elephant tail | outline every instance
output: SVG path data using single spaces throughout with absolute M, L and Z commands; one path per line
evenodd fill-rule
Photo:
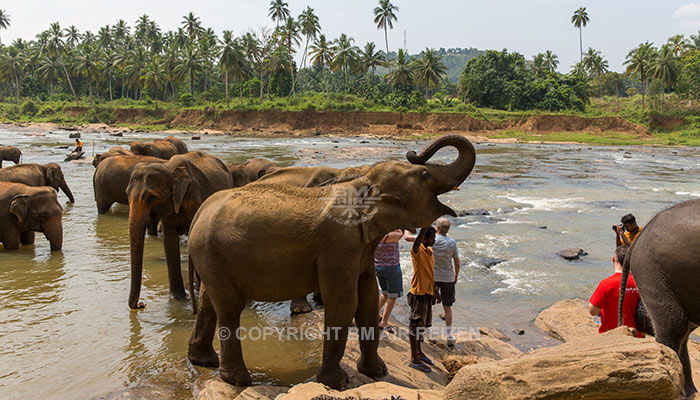
M 194 264 L 192 260 L 191 256 L 188 255 L 188 270 L 189 288 L 190 296 L 192 301 L 193 309 L 193 314 L 197 314 L 197 300 L 194 291 L 194 281 L 195 271 Z
M 623 264 L 623 268 L 621 276 L 620 291 L 619 295 L 618 310 L 618 326 L 623 326 L 623 311 L 624 299 L 626 292 L 626 288 L 628 279 L 630 272 L 631 267 L 630 262 L 631 256 L 631 252 L 634 246 L 634 242 L 628 250 L 624 258 Z

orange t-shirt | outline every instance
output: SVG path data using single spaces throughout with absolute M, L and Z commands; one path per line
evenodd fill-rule
M 432 248 L 426 247 L 421 243 L 417 254 L 413 250 L 413 246 L 411 249 L 411 254 L 414 270 L 414 274 L 412 279 L 410 292 L 414 295 L 432 295 L 434 287 L 434 261 Z

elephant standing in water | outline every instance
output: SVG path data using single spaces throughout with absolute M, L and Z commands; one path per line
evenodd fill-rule
M 357 365 L 358 371 L 371 377 L 381 377 L 387 373 L 386 366 L 377 353 L 379 335 L 377 306 L 378 292 L 373 261 L 374 248 L 385 234 L 398 228 L 415 232 L 416 228 L 428 225 L 443 214 L 456 215 L 453 210 L 439 201 L 437 197 L 459 186 L 473 170 L 476 152 L 470 142 L 461 135 L 447 135 L 435 140 L 419 155 L 409 151 L 407 157 L 411 163 L 391 161 L 376 164 L 363 176 L 346 182 L 318 187 L 302 188 L 281 184 L 258 183 L 214 194 L 200 208 L 192 223 L 188 244 L 190 269 L 198 273 L 202 282 L 198 312 L 188 345 L 188 357 L 194 365 L 219 366 L 222 380 L 235 385 L 250 385 L 251 378 L 243 359 L 240 341 L 235 334 L 240 325 L 240 315 L 248 300 L 269 301 L 291 300 L 320 289 L 325 305 L 325 336 L 322 367 L 316 376 L 319 382 L 338 389 L 347 382 L 347 373 L 338 365 L 344 353 L 349 326 L 353 319 L 360 330 L 367 333 L 360 338 L 361 356 Z M 436 151 L 446 146 L 454 146 L 460 151 L 457 160 L 448 165 L 425 163 Z M 212 346 L 217 320 L 220 327 L 232 333 L 226 340 L 221 340 L 221 360 Z M 348 194 L 367 207 L 348 208 Z
M 134 155 L 134 153 L 129 150 L 125 149 L 120 146 L 117 146 L 112 148 L 108 151 L 104 153 L 100 153 L 96 154 L 93 158 L 92 164 L 96 169 L 100 162 L 110 157 L 122 155 Z
M 61 167 L 56 162 L 44 165 L 36 164 L 22 164 L 11 166 L 6 168 L 0 169 L 0 181 L 5 182 L 10 182 L 21 183 L 31 186 L 51 186 L 57 191 L 62 190 L 68 198 L 70 203 L 74 203 L 74 198 L 65 180 Z
M 17 147 L 11 146 L 0 146 L 0 168 L 2 168 L 2 161 L 13 161 L 15 165 L 20 163 L 21 155 L 22 155 L 21 151 Z
M 137 155 L 153 156 L 167 160 L 176 155 L 180 154 L 184 154 L 188 152 L 186 144 L 182 141 L 171 136 L 169 136 L 164 139 L 160 139 L 155 141 L 146 143 L 136 142 L 131 143 L 130 147 L 130 151 Z
M 33 187 L 18 183 L 12 183 L 0 182 L 0 240 L 6 250 L 14 250 L 19 249 L 21 245 L 29 245 L 34 243 L 35 232 L 43 232 L 50 244 L 51 251 L 62 250 L 62 208 L 57 199 L 56 191 L 48 187 Z
M 126 191 L 130 180 L 131 174 L 137 164 L 142 163 L 164 163 L 168 161 L 159 158 L 147 156 L 131 155 L 124 155 L 122 156 L 111 156 L 101 161 L 95 170 L 93 177 L 93 183 L 94 195 L 99 214 L 105 214 L 114 203 L 125 204 L 129 205 L 129 201 Z
M 139 302 L 142 274 L 145 230 L 154 219 L 162 221 L 163 243 L 166 257 L 171 295 L 179 299 L 186 298 L 180 267 L 180 246 L 179 235 L 187 234 L 192 220 L 200 205 L 210 196 L 220 190 L 232 188 L 233 184 L 230 172 L 224 163 L 216 157 L 200 151 L 175 156 L 165 163 L 139 163 L 134 168 L 126 192 L 129 202 L 129 226 L 131 261 L 131 285 L 128 303 L 131 309 L 143 308 L 144 304 Z
M 632 273 L 643 301 L 652 320 L 656 341 L 669 347 L 677 353 L 683 366 L 684 380 L 683 396 L 689 396 L 697 391 L 693 382 L 687 344 L 690 333 L 700 325 L 700 252 L 700 200 L 691 200 L 679 204 L 659 213 L 651 220 L 633 243 L 624 261 L 622 276 L 618 315 L 622 317 L 622 311 L 628 274 Z M 622 325 L 622 319 L 618 318 L 618 325 Z
M 248 160 L 244 163 L 228 163 L 227 166 L 231 172 L 233 180 L 234 187 L 240 187 L 257 180 L 278 168 L 277 164 L 264 158 L 256 158 Z

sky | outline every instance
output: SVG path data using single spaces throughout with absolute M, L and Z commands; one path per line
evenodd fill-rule
M 426 48 L 455 47 L 517 51 L 529 59 L 537 53 L 551 50 L 560 57 L 559 71 L 567 72 L 579 57 L 579 32 L 569 21 L 577 7 L 586 7 L 591 21 L 583 31 L 584 52 L 589 46 L 600 50 L 609 62 L 611 70 L 621 71 L 628 51 L 647 40 L 659 45 L 675 34 L 697 34 L 700 29 L 700 2 L 667 0 L 440 0 L 391 0 L 399 8 L 398 20 L 389 34 L 389 46 L 393 51 L 403 46 L 405 31 L 407 48 L 410 53 L 416 53 Z M 268 17 L 269 0 L 122 0 L 118 1 L 82 0 L 5 0 L 0 5 L 11 18 L 11 27 L 0 32 L 0 38 L 4 44 L 16 38 L 30 39 L 57 20 L 63 28 L 73 24 L 81 31 L 90 30 L 95 34 L 100 27 L 124 19 L 132 26 L 138 17 L 145 13 L 157 22 L 163 31 L 176 29 L 181 23 L 182 17 L 191 11 L 201 18 L 202 24 L 218 32 L 227 29 L 237 33 L 274 25 Z M 323 33 L 334 39 L 344 32 L 355 39 L 355 44 L 361 47 L 368 41 L 375 41 L 378 48 L 385 48 L 383 31 L 376 30 L 372 12 L 378 0 L 286 0 L 294 17 L 309 5 L 319 17 Z

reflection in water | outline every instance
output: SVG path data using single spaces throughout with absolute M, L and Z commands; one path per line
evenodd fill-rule
M 455 326 L 468 328 L 482 325 L 499 328 L 508 334 L 514 329 L 525 329 L 525 336 L 510 335 L 513 344 L 525 349 L 548 342 L 529 325 L 539 310 L 562 298 L 588 297 L 599 280 L 611 273 L 610 257 L 614 241 L 609 227 L 629 211 L 643 224 L 660 209 L 679 201 L 700 196 L 700 186 L 697 179 L 698 163 L 690 150 L 679 150 L 627 148 L 631 155 L 613 148 L 579 146 L 479 145 L 476 170 L 459 191 L 442 195 L 441 200 L 457 210 L 484 209 L 490 214 L 455 218 L 449 234 L 457 240 L 463 267 L 457 287 Z M 0 398 L 121 398 L 127 390 L 133 398 L 191 398 L 191 387 L 217 373 L 213 370 L 191 366 L 186 359 L 186 343 L 194 318 L 189 301 L 170 300 L 163 246 L 160 236 L 145 238 L 142 298 L 148 306 L 143 311 L 129 311 L 127 304 L 130 274 L 127 206 L 115 204 L 107 215 L 97 215 L 93 195 L 90 162 L 60 164 L 77 202 L 64 208 L 64 251 L 52 254 L 45 238 L 38 233 L 36 244 L 11 253 L 0 250 L 0 345 L 4 352 L 0 368 Z M 424 143 L 327 137 L 258 139 L 207 135 L 197 142 L 187 141 L 191 148 L 212 152 L 227 162 L 241 162 L 254 157 L 267 157 L 281 165 L 327 165 L 335 167 L 373 163 L 387 159 L 401 159 L 407 150 L 419 150 Z M 288 385 L 312 376 L 320 364 L 321 344 L 317 338 L 302 339 L 272 336 L 265 340 L 242 340 L 243 354 L 256 382 Z M 67 133 L 48 133 L 46 137 L 28 136 L 20 129 L 2 131 L 4 143 L 22 147 L 25 162 L 60 162 L 65 151 L 55 146 L 72 144 Z M 311 316 L 288 316 L 288 303 L 252 303 L 240 316 L 243 328 L 301 328 L 315 323 Z M 132 140 L 149 141 L 153 134 L 133 134 L 119 141 L 103 133 L 84 133 L 86 143 L 95 142 L 96 153 Z M 578 262 L 568 263 L 554 254 L 566 247 L 583 247 L 590 255 Z M 402 245 L 401 260 L 405 288 L 410 286 L 412 268 L 407 244 Z M 404 297 L 396 303 L 395 316 L 405 321 L 408 309 Z M 455 151 L 439 151 L 435 158 L 439 161 L 450 161 Z M 182 244 L 183 267 L 187 248 Z

